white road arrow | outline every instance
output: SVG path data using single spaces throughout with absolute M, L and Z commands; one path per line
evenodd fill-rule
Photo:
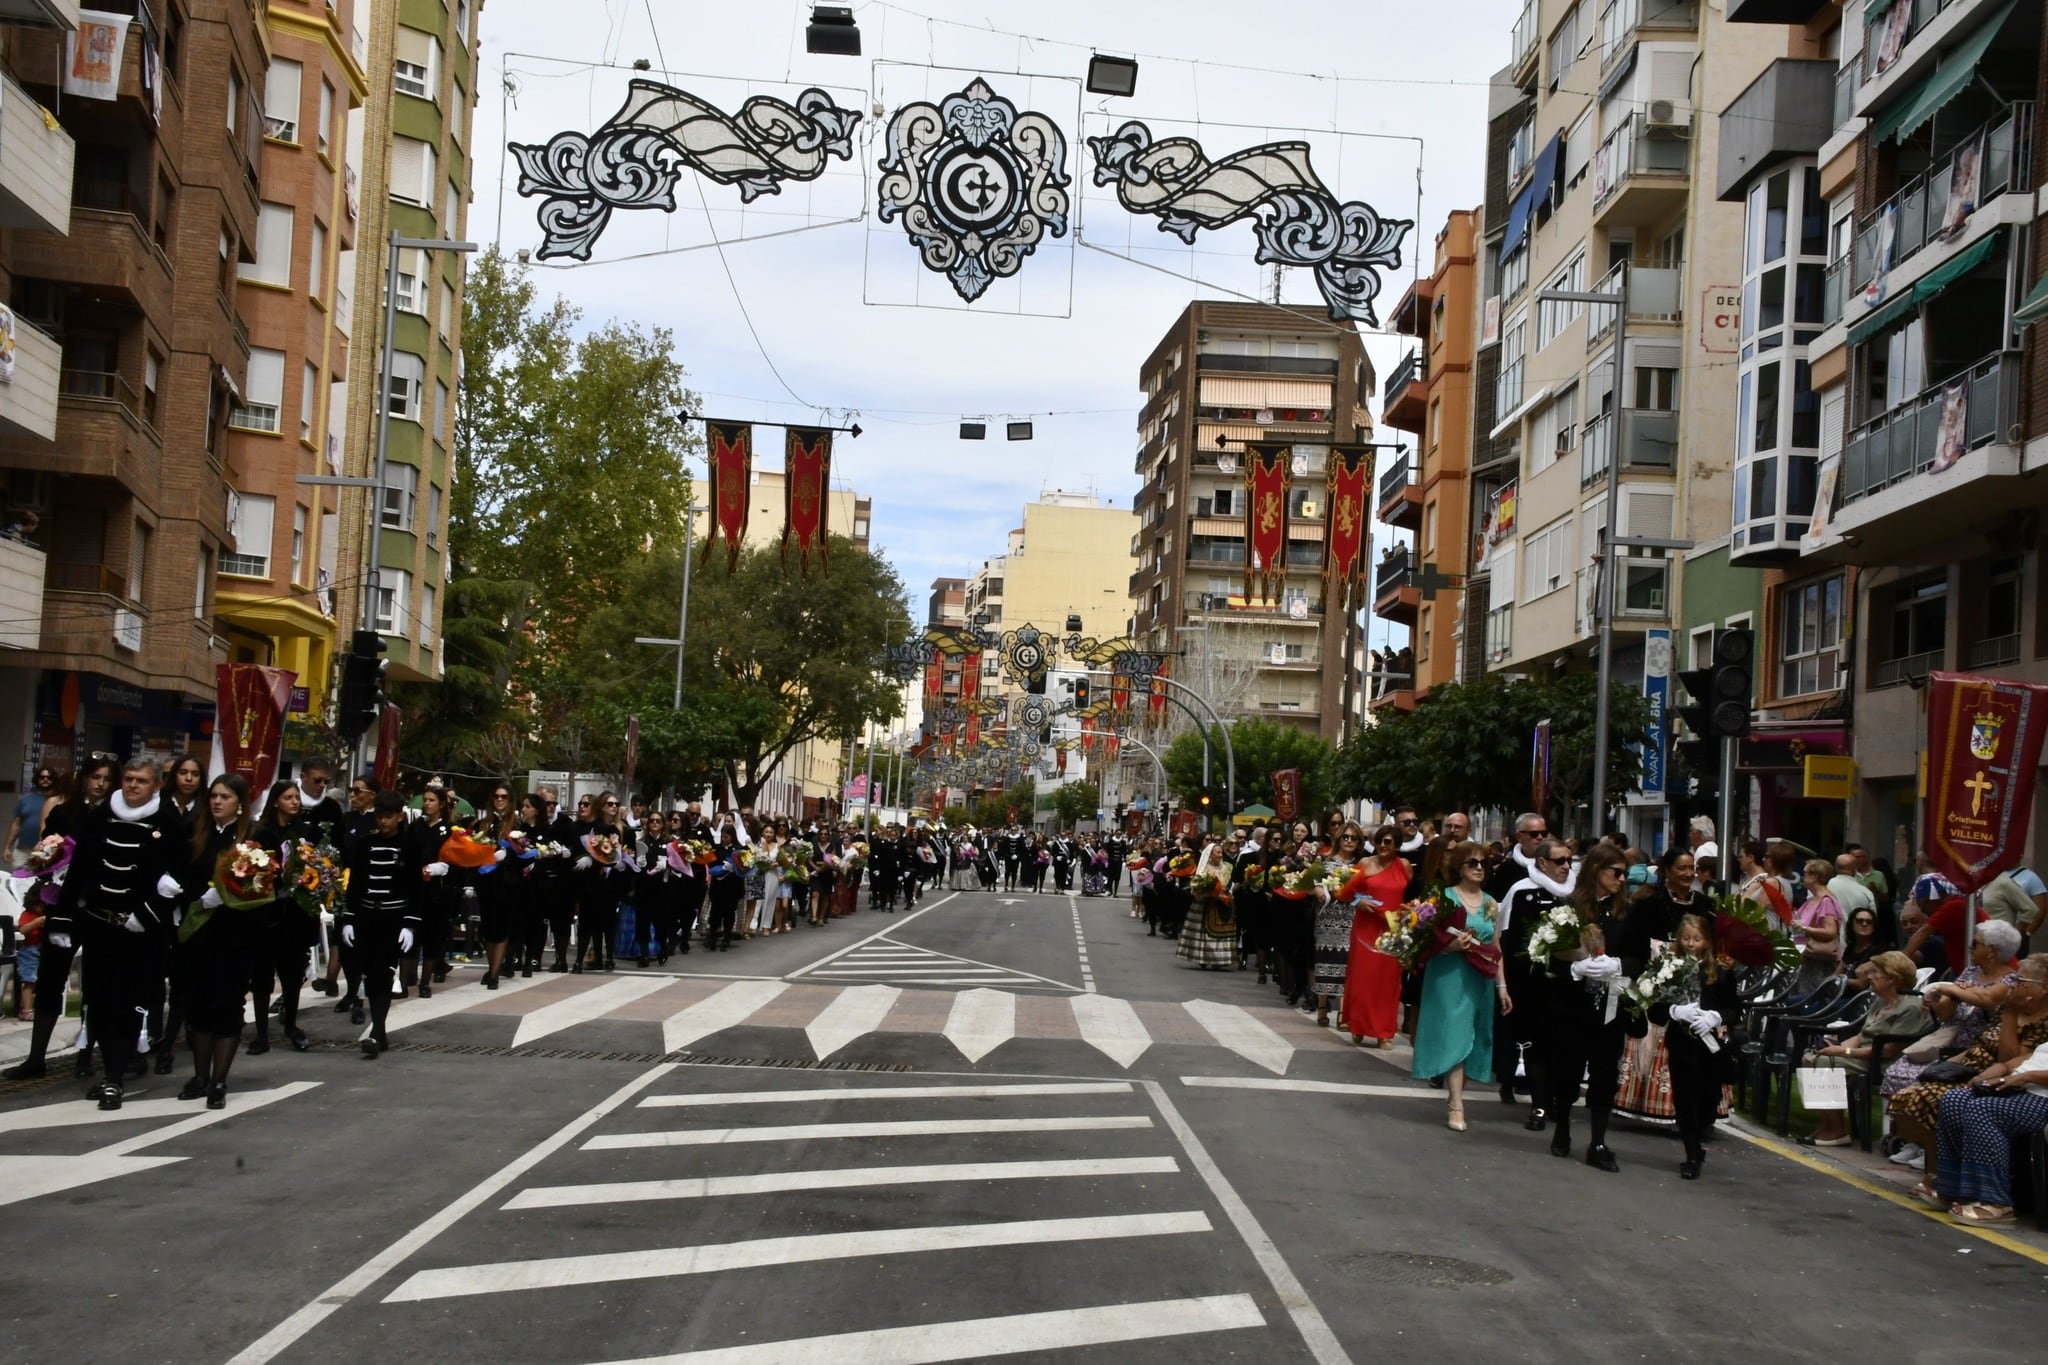
M 818 1059 L 823 1060 L 849 1043 L 874 1030 L 888 1014 L 902 993 L 899 988 L 883 985 L 871 985 L 847 988 L 806 1027 L 806 1034 Z
M 1005 898 L 1000 900 L 999 903 L 1006 906 L 1011 906 L 1023 903 L 1020 899 L 1011 899 Z
M 1277 1074 L 1285 1074 L 1294 1049 L 1285 1039 L 1240 1007 L 1206 1000 L 1184 1001 L 1184 1008 L 1218 1043 L 1245 1058 Z
M 1015 1036 L 1016 1022 L 1016 998 L 1008 993 L 984 988 L 977 988 L 958 993 L 943 1032 L 972 1064 Z
M 1143 1022 L 1128 1001 L 1099 995 L 1079 995 L 1071 998 L 1070 1004 L 1083 1039 L 1123 1067 L 1128 1068 L 1148 1049 L 1153 1041 Z
M 778 981 L 739 981 L 728 985 L 707 998 L 678 1012 L 663 1022 L 664 1049 L 667 1053 L 681 1051 L 702 1038 L 742 1023 L 786 990 L 786 983 Z
M 666 976 L 636 977 L 617 979 L 540 1008 L 521 1018 L 512 1045 L 518 1047 L 574 1025 L 594 1021 L 633 1001 L 670 985 L 673 979 Z

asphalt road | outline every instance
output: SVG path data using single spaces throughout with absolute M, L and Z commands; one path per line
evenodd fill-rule
M 150 1080 L 118 1115 L 99 1115 L 65 1078 L 0 1094 L 0 1196 L 13 1242 L 0 1357 L 75 1362 L 408 1360 L 461 1362 L 1103 1360 L 1131 1362 L 1648 1359 L 1808 1361 L 1861 1352 L 1947 1364 L 2032 1357 L 2048 1262 L 2030 1238 L 1987 1239 L 1892 1204 L 1732 1135 L 1715 1142 L 1702 1182 L 1679 1181 L 1675 1143 L 1655 1132 L 1617 1129 L 1618 1176 L 1557 1159 L 1488 1093 L 1472 1097 L 1469 1133 L 1446 1131 L 1441 1096 L 1285 1005 L 1250 973 L 1194 971 L 1114 902 L 973 893 L 671 960 L 667 970 L 457 986 L 394 1010 L 395 1050 L 371 1063 L 344 1046 L 351 1031 L 316 1002 L 308 1023 L 325 1048 L 240 1059 L 225 1112 L 174 1101 L 178 1078 Z

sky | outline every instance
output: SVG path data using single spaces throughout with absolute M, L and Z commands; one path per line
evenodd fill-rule
M 1135 494 L 1139 365 L 1189 301 L 1262 295 L 1271 285 L 1246 226 L 1201 235 L 1190 250 L 1092 184 L 1085 139 L 1139 118 L 1158 136 L 1195 136 L 1212 158 L 1270 140 L 1307 140 L 1318 172 L 1339 195 L 1418 222 L 1379 297 L 1382 318 L 1429 256 L 1446 212 L 1481 201 L 1487 78 L 1507 60 L 1513 0 L 1443 0 L 1455 22 L 1412 23 L 1413 0 L 1298 0 L 1285 7 L 1204 0 L 1036 0 L 1030 5 L 944 0 L 857 4 L 862 57 L 807 55 L 802 32 L 811 6 L 791 0 L 491 0 L 482 11 L 470 237 L 514 251 L 541 246 L 537 198 L 520 198 L 505 144 L 594 129 L 620 107 L 636 74 L 679 87 L 729 112 L 757 94 L 792 100 L 809 85 L 862 112 L 852 164 L 836 159 L 818 180 L 742 206 L 738 192 L 685 171 L 673 211 L 616 212 L 586 265 L 537 268 L 537 284 L 580 307 L 586 327 L 614 318 L 667 329 L 709 416 L 762 422 L 857 421 L 865 434 L 835 446 L 835 481 L 874 499 L 873 544 L 894 563 L 918 609 L 933 577 L 972 575 L 1044 489 L 1087 490 L 1127 508 Z M 999 95 L 1050 117 L 1065 137 L 1073 221 L 972 306 L 962 305 L 943 277 L 923 269 L 898 224 L 878 222 L 872 206 L 887 117 L 910 100 L 940 101 L 981 74 Z M 1089 50 L 1138 58 L 1136 94 L 1117 100 L 1081 91 Z M 1312 274 L 1292 269 L 1281 281 L 1285 304 L 1321 313 Z M 1401 339 L 1368 333 L 1367 347 L 1383 380 L 1403 352 Z M 956 435 L 962 417 L 990 419 L 991 441 L 963 442 Z M 1033 440 L 1002 440 L 1004 421 L 1030 419 Z M 779 464 L 779 433 L 760 431 L 764 467 Z

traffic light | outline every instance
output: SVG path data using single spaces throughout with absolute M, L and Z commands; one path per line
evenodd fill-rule
M 1214 795 L 1209 789 L 1203 789 L 1197 795 L 1195 803 L 1196 807 L 1202 814 L 1206 815 L 1210 813 L 1214 806 Z
M 378 632 L 359 630 L 353 634 L 350 653 L 344 658 L 340 696 L 337 711 L 337 729 L 344 738 L 353 742 L 376 720 L 379 710 L 386 700 L 383 685 L 388 661 L 381 657 L 388 648 Z
M 1090 682 L 1085 678 L 1080 678 L 1073 681 L 1073 703 L 1076 710 L 1084 710 L 1089 704 Z
M 1741 738 L 1749 733 L 1751 724 L 1754 635 L 1748 628 L 1727 628 L 1717 633 L 1714 639 L 1710 689 L 1710 731 L 1715 738 Z

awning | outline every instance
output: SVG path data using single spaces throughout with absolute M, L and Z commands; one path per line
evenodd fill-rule
M 1508 224 L 1501 248 L 1502 259 L 1511 254 L 1525 239 L 1537 203 L 1547 198 L 1555 180 L 1562 153 L 1563 137 L 1561 133 L 1553 136 L 1536 158 L 1531 179 L 1510 207 Z
M 1198 517 L 1193 520 L 1190 534 L 1195 535 L 1243 539 L 1246 531 L 1246 524 L 1243 518 Z
M 1230 378 L 1202 376 L 1198 386 L 1198 401 L 1201 406 L 1237 408 L 1317 409 L 1326 411 L 1333 406 L 1332 385 L 1326 382 L 1279 379 Z
M 1877 21 L 1893 4 L 1895 0 L 1866 0 L 1864 12 L 1865 27 L 1874 26 Z
M 2048 275 L 2044 275 L 2033 287 L 2022 302 L 2015 314 L 2015 324 L 2022 327 L 2030 326 L 2048 317 Z
M 2002 234 L 1993 231 L 1917 281 L 1912 290 L 1914 301 L 1919 302 L 1929 299 L 1982 264 L 1991 256 L 1998 245 Z
M 1883 331 L 1916 310 L 1919 301 L 1914 290 L 1903 290 L 1862 318 L 1848 329 L 1847 340 L 1849 345 L 1856 345 Z
M 1873 141 L 1910 136 L 1934 117 L 1944 105 L 1971 85 L 1978 65 L 2013 10 L 2018 0 L 2011 0 L 1941 59 L 1933 71 L 1908 93 L 1874 120 L 1871 132 Z

